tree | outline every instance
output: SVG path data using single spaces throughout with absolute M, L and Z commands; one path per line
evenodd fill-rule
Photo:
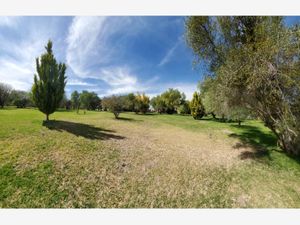
M 89 101 L 89 105 L 88 109 L 91 110 L 99 110 L 101 107 L 101 100 L 95 92 L 89 92 L 88 99 Z
M 147 112 L 150 106 L 150 101 L 149 97 L 144 94 L 145 93 L 141 94 L 137 93 L 136 97 L 136 101 L 135 108 L 137 112 L 140 112 L 144 114 Z
M 185 101 L 181 103 L 177 110 L 177 113 L 183 115 L 191 114 L 190 106 L 190 102 L 189 101 Z
M 166 112 L 169 114 L 173 114 L 177 109 L 181 103 L 182 101 L 182 99 L 183 95 L 185 99 L 185 96 L 180 93 L 179 90 L 171 88 L 168 89 L 168 90 L 161 94 L 162 99 L 164 99 L 166 107 Z
M 116 119 L 120 118 L 119 117 L 119 114 L 122 112 L 123 108 L 123 104 L 121 96 L 111 95 L 113 96 L 108 97 L 104 97 L 102 100 L 102 107 L 108 110 L 113 113 Z
M 136 100 L 136 95 L 135 97 L 134 93 L 129 93 L 129 94 L 124 96 L 124 106 L 123 106 L 125 111 L 129 111 L 133 112 L 134 111 L 136 107 L 135 107 L 137 103 Z
M 192 115 L 194 119 L 201 119 L 205 114 L 205 110 L 201 100 L 200 94 L 196 92 L 194 92 L 193 97 L 193 98 L 190 103 L 191 115 Z
M 85 90 L 84 89 L 80 95 L 80 102 L 82 107 L 87 110 L 95 110 L 100 108 L 100 99 L 96 93 L 94 92 L 89 92 Z
M 72 106 L 72 104 L 71 100 L 67 99 L 66 104 L 65 102 L 65 106 L 66 110 L 70 110 Z
M 9 99 L 10 94 L 11 92 L 11 88 L 12 90 L 11 86 L 8 85 L 3 83 L 0 83 L 0 107 L 3 108 L 5 104 L 6 104 Z
M 63 98 L 60 103 L 59 108 L 65 108 L 66 110 L 70 110 L 72 105 L 71 99 L 70 101 L 65 94 L 64 94 Z
M 217 115 L 222 117 L 224 119 L 226 108 L 225 104 L 223 97 L 220 92 L 217 92 L 217 85 L 218 85 L 217 81 L 208 76 L 207 75 L 203 81 L 199 83 L 198 87 L 200 91 L 200 95 L 207 114 L 211 114 L 215 119 Z
M 288 153 L 296 155 L 300 154 L 300 81 L 299 77 L 300 67 L 300 54 L 299 50 L 300 36 L 300 29 L 299 25 L 289 27 L 285 26 L 284 22 L 282 17 L 242 16 L 235 16 L 231 17 L 191 17 L 186 20 L 186 37 L 189 45 L 193 50 L 198 62 L 202 61 L 209 65 L 210 76 L 218 83 L 217 88 L 217 92 L 222 93 L 228 104 L 228 109 L 239 107 L 243 107 L 256 114 L 277 137 L 279 146 Z
M 80 106 L 80 95 L 76 90 L 72 92 L 71 96 L 71 100 L 73 108 L 74 109 L 76 109 L 78 114 Z
M 180 93 L 179 90 L 171 88 L 168 89 L 168 90 L 162 93 L 162 94 L 155 97 L 151 99 L 151 104 L 155 110 L 156 111 L 160 113 L 165 113 L 172 114 L 176 112 L 178 110 L 179 106 L 185 103 L 185 98 L 186 98 L 184 93 Z
M 166 105 L 164 99 L 159 95 L 157 96 L 152 98 L 150 103 L 151 103 L 152 106 L 156 112 L 160 113 L 160 114 L 165 112 L 166 110 Z
M 17 106 L 17 108 L 24 108 L 28 106 L 32 105 L 32 104 L 29 93 L 25 91 L 13 90 L 12 90 L 9 97 L 9 102 L 12 106 L 13 105 Z
M 216 120 L 216 116 L 220 116 L 222 121 L 235 119 L 240 125 L 240 121 L 248 117 L 249 115 L 247 108 L 242 106 L 243 98 L 245 97 L 239 89 L 235 88 L 230 88 L 230 89 L 223 85 L 220 79 L 214 78 L 207 76 L 199 85 L 201 99 L 203 100 L 203 104 L 206 112 L 206 114 L 211 114 Z
M 66 67 L 64 63 L 57 63 L 57 62 L 53 54 L 52 47 L 52 43 L 49 39 L 46 49 L 46 53 L 43 54 L 40 59 L 36 57 L 36 66 L 37 74 L 34 75 L 34 83 L 32 89 L 33 99 L 38 109 L 46 115 L 46 120 L 49 121 L 49 115 L 53 113 L 58 107 L 62 99 L 64 94 L 64 90 L 66 83 L 66 78 L 65 74 L 66 70 Z
M 66 94 L 64 94 L 62 99 L 59 104 L 59 108 L 65 108 L 68 100 Z

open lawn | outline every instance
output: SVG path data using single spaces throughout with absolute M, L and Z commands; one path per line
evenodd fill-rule
M 114 119 L 113 113 L 103 112 L 89 112 L 85 115 L 72 112 L 57 112 L 50 116 L 51 122 L 43 123 L 44 115 L 37 110 L 29 109 L 6 109 L 0 111 L 0 207 L 132 207 L 265 207 L 300 207 L 300 164 L 298 159 L 288 157 L 276 147 L 276 138 L 259 121 L 247 121 L 240 128 L 234 123 L 223 123 L 214 121 L 209 118 L 197 121 L 189 116 L 151 114 L 147 115 L 136 115 L 132 113 L 122 113 L 119 120 Z

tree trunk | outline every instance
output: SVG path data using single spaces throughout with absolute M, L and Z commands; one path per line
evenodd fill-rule
M 291 132 L 286 131 L 277 135 L 278 137 L 278 143 L 281 148 L 289 154 L 294 155 L 300 155 L 300 142 L 299 137 L 297 140 Z
M 225 122 L 225 116 L 226 115 L 222 114 L 222 117 L 221 121 L 224 122 Z
M 238 120 L 238 126 L 241 126 L 241 120 Z
M 300 155 L 300 137 L 295 135 L 295 133 L 294 133 L 288 129 L 283 130 L 282 132 L 278 132 L 278 130 L 275 125 L 274 122 L 265 119 L 264 121 L 266 126 L 276 135 L 277 139 L 278 146 L 284 151 L 288 154 L 293 155 Z
M 115 117 L 115 119 L 118 119 L 119 113 L 117 112 L 113 112 L 113 113 Z
M 212 115 L 214 119 L 216 119 L 216 115 L 213 113 L 215 112 L 211 112 L 211 116 Z
M 46 114 L 46 121 L 49 121 L 49 114 Z

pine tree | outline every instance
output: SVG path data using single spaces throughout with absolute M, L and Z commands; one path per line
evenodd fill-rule
M 64 90 L 66 83 L 66 78 L 65 74 L 66 70 L 66 67 L 64 63 L 57 63 L 57 62 L 53 54 L 52 47 L 52 42 L 49 40 L 46 47 L 46 52 L 40 58 L 36 58 L 36 66 L 37 74 L 34 75 L 34 83 L 32 89 L 33 99 L 38 109 L 46 115 L 46 120 L 49 121 L 49 115 L 53 113 L 58 107 L 62 99 L 64 94 Z
M 191 115 L 192 115 L 194 119 L 201 119 L 205 114 L 205 110 L 200 97 L 200 93 L 194 92 L 192 101 L 190 103 Z

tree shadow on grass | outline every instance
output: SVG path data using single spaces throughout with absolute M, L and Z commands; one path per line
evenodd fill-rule
M 128 121 L 137 122 L 141 122 L 144 120 L 139 120 L 131 118 L 123 117 L 118 117 L 117 121 L 118 120 Z
M 260 160 L 272 160 L 269 152 L 277 149 L 277 139 L 275 135 L 274 136 L 271 132 L 265 133 L 267 132 L 263 132 L 258 128 L 254 126 L 248 125 L 244 125 L 240 126 L 236 125 L 230 125 L 235 128 L 240 129 L 239 130 L 238 134 L 234 133 L 233 134 L 229 134 L 229 137 L 235 138 L 239 139 L 240 142 L 233 146 L 233 148 L 238 149 L 245 148 L 249 147 L 253 149 L 253 151 L 245 151 L 241 152 L 240 157 L 241 160 L 249 159 Z
M 45 121 L 43 122 L 43 126 L 44 126 L 51 130 L 55 130 L 60 132 L 65 131 L 69 133 L 89 139 L 97 139 L 101 140 L 116 139 L 124 139 L 125 137 L 113 134 L 116 131 L 101 128 L 86 124 L 70 122 L 71 121 L 50 120 L 52 121 Z
M 134 114 L 136 115 L 147 116 L 151 116 L 164 115 L 164 114 L 155 113 L 151 113 L 149 112 L 144 114 L 142 113 Z

